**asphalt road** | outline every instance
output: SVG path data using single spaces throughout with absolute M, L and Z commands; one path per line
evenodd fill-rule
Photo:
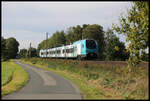
M 29 82 L 23 87 L 18 91 L 10 94 L 3 97 L 1 98 L 4 99 L 82 99 L 82 96 L 79 90 L 76 85 L 74 85 L 71 81 L 64 78 L 52 72 L 41 69 L 34 66 L 33 66 L 19 62 L 18 60 L 15 60 L 15 63 L 19 64 L 22 67 L 28 72 L 29 76 Z

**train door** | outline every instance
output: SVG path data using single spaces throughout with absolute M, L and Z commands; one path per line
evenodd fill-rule
M 73 57 L 77 57 L 77 46 L 75 46 L 77 45 L 73 46 Z
M 77 55 L 81 55 L 81 44 L 77 44 Z

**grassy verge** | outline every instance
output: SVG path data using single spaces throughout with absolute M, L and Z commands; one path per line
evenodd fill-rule
M 21 67 L 17 64 L 14 63 L 12 59 L 11 61 L 3 62 L 2 63 L 2 84 L 1 91 L 2 89 L 1 95 L 3 96 L 11 93 L 18 90 L 24 85 L 27 83 L 28 79 L 28 75 L 26 71 Z
M 16 68 L 12 68 L 11 63 L 8 61 L 4 61 L 6 62 L 2 62 L 2 70 L 1 68 L 2 72 L 2 80 L 1 85 L 3 86 L 9 82 L 12 78 L 13 73 L 15 69 Z
M 126 67 L 119 66 L 109 65 L 104 64 L 104 65 L 91 64 L 78 61 L 63 60 L 57 59 L 46 59 L 48 60 L 37 58 L 33 58 L 31 59 L 21 59 L 23 62 L 34 65 L 40 68 L 55 72 L 73 81 L 80 89 L 83 95 L 84 100 L 85 99 L 148 99 L 148 68 L 146 67 L 138 67 L 134 72 L 127 74 L 126 71 Z

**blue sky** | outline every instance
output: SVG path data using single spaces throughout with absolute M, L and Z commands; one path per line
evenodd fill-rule
M 114 23 L 118 24 L 119 20 L 119 17 L 121 13 L 125 15 L 127 13 L 127 9 L 131 8 L 131 2 L 2 2 L 2 35 L 4 38 L 15 37 L 20 44 L 19 49 L 25 48 L 29 48 L 30 41 L 32 43 L 32 47 L 37 48 L 38 44 L 45 39 L 46 35 L 45 33 L 48 32 L 50 37 L 54 32 L 63 30 L 66 31 L 69 27 L 78 25 L 89 24 L 98 24 L 102 26 L 103 26 L 105 32 L 109 26 L 110 29 L 112 27 L 112 23 Z M 120 40 L 125 42 L 125 37 L 121 35 L 118 35 L 120 39 Z

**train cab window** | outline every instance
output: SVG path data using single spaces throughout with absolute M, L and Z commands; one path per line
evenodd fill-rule
M 96 44 L 94 40 L 86 40 L 86 46 L 87 48 L 92 49 L 96 48 Z

